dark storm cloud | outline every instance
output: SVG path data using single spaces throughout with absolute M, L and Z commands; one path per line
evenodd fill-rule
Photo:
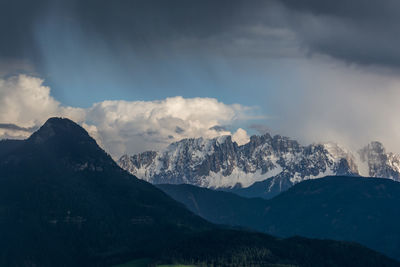
M 178 126 L 176 126 L 175 131 L 177 134 L 180 134 L 185 132 L 186 131 L 182 128 Z
M 243 28 L 270 27 L 291 30 L 308 53 L 326 54 L 350 62 L 362 64 L 376 64 L 400 67 L 400 54 L 398 50 L 400 46 L 400 2 L 396 0 L 368 1 L 358 0 L 323 1 L 315 0 L 281 0 L 259 1 L 228 0 L 212 1 L 187 1 L 183 0 L 157 1 L 88 0 L 84 1 L 72 0 L 4 0 L 0 7 L 0 32 L 2 39 L 0 43 L 0 58 L 29 59 L 39 66 L 47 47 L 37 43 L 37 33 L 45 22 L 53 26 L 55 32 L 67 29 L 71 24 L 75 25 L 89 38 L 104 41 L 111 51 L 119 51 L 122 45 L 129 50 L 133 48 L 143 56 L 153 56 L 158 53 L 163 55 L 169 52 L 167 48 L 174 42 L 190 39 L 196 40 L 190 44 L 193 50 L 210 48 L 225 53 L 234 40 L 251 39 L 249 45 L 240 45 L 241 53 L 252 53 L 256 47 L 264 47 L 273 42 L 270 36 L 249 36 L 242 32 Z M 218 36 L 218 42 L 202 43 L 201 40 Z M 271 54 L 281 52 L 268 48 L 263 49 Z M 276 50 L 282 46 L 277 43 Z
M 111 47 L 116 42 L 124 42 L 130 45 L 146 47 L 153 46 L 155 41 L 166 41 L 178 38 L 195 36 L 201 38 L 223 31 L 234 22 L 234 12 L 239 9 L 240 1 L 188 1 L 182 0 L 160 1 L 129 1 L 117 0 L 113 1 L 99 0 L 88 0 L 84 1 L 72 0 L 39 0 L 35 1 L 27 0 L 4 0 L 0 5 L 0 33 L 2 37 L 0 44 L 0 56 L 9 58 L 30 57 L 36 60 L 39 52 L 35 43 L 36 26 L 44 21 L 51 23 L 58 27 L 68 27 L 68 23 L 76 23 L 83 32 L 108 41 Z
M 341 17 L 372 20 L 377 17 L 387 19 L 398 17 L 398 13 L 400 6 L 400 2 L 396 0 L 364 1 L 366 0 L 341 0 L 331 1 L 309 0 L 304 0 L 300 1 L 296 0 L 279 0 L 289 8 L 313 13 L 317 15 L 331 15 Z
M 222 31 L 234 22 L 234 15 L 240 5 L 240 1 L 187 1 L 183 0 L 161 1 L 122 1 L 118 0 L 112 2 L 104 0 L 89 0 L 75 5 L 73 11 L 78 20 L 92 31 L 98 32 L 109 37 L 128 39 L 135 42 L 143 42 L 154 39 L 163 39 L 178 38 L 182 36 L 189 36 L 206 37 L 216 32 Z
M 346 61 L 350 63 L 385 65 L 395 67 L 400 67 L 400 53 L 398 48 L 400 45 L 400 15 L 400 1 L 394 0 L 371 1 L 355 0 L 348 1 L 344 0 L 334 1 L 329 1 L 307 0 L 302 1 L 290 0 L 281 0 L 292 14 L 292 19 L 291 24 L 308 49 L 311 54 L 315 52 L 329 55 Z
M 29 49 L 29 46 L 33 47 L 34 41 L 32 26 L 33 22 L 36 20 L 37 16 L 44 5 L 45 1 L 31 1 L 25 0 L 23 1 L 5 0 L 0 2 L 0 32 L 1 36 L 0 49 L 0 56 L 3 58 L 20 58 L 28 53 L 32 53 L 34 49 Z
M 0 129 L 4 129 L 17 131 L 32 132 L 38 129 L 38 127 L 31 127 L 29 128 L 21 127 L 15 124 L 4 123 L 0 123 Z
M 270 128 L 267 126 L 263 124 L 252 124 L 247 128 L 255 130 L 258 134 L 263 135 L 267 133 L 271 133 L 272 132 L 271 128 Z
M 217 125 L 214 126 L 210 128 L 210 130 L 214 130 L 218 132 L 227 131 L 227 128 L 223 126 Z

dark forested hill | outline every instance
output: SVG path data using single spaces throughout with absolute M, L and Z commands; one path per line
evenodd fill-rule
M 327 178 L 305 181 L 298 184 L 271 200 L 244 198 L 230 193 L 217 191 L 186 185 L 158 185 L 161 189 L 177 200 L 185 204 L 190 210 L 212 222 L 216 223 L 243 226 L 278 236 L 288 237 L 294 235 L 341 240 L 355 241 L 394 257 L 400 259 L 400 198 L 400 183 L 385 179 L 346 177 L 327 177 Z
M 262 230 L 265 225 L 265 212 L 267 201 L 261 198 L 245 198 L 229 192 L 213 190 L 186 184 L 177 185 L 171 184 L 161 184 L 156 186 L 176 200 L 185 204 L 187 208 L 202 217 L 214 223 L 220 224 L 241 226 L 252 229 L 258 230 Z
M 169 243 L 168 239 L 177 238 L 187 232 L 210 229 L 212 225 L 196 216 L 164 193 L 150 184 L 134 177 L 121 169 L 114 162 L 81 127 L 69 120 L 53 118 L 48 120 L 41 128 L 28 139 L 0 157 L 0 246 L 0 265 L 4 266 L 23 263 L 27 265 L 52 265 L 56 262 L 67 265 L 100 262 L 115 257 L 148 256 L 149 252 L 158 250 Z

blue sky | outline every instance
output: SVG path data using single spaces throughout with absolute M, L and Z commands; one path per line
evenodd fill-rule
M 157 45 L 151 45 L 145 49 L 139 48 L 133 45 L 114 44 L 96 36 L 87 37 L 78 24 L 67 21 L 51 21 L 36 26 L 37 38 L 41 53 L 41 63 L 38 69 L 39 75 L 45 79 L 45 83 L 51 86 L 53 95 L 64 104 L 82 107 L 88 107 L 94 103 L 109 99 L 120 100 L 148 100 L 161 99 L 171 96 L 198 97 L 214 97 L 228 104 L 239 103 L 246 105 L 256 105 L 262 108 L 265 112 L 269 113 L 267 102 L 286 87 L 294 87 L 288 77 L 295 78 L 295 70 L 290 68 L 290 58 L 277 58 L 266 53 L 260 57 L 254 57 L 248 49 L 239 46 L 233 47 L 234 51 L 224 51 L 225 42 L 214 48 L 212 42 L 196 40 L 194 45 L 184 43 L 176 45 L 168 43 Z M 205 46 L 198 45 L 203 41 Z

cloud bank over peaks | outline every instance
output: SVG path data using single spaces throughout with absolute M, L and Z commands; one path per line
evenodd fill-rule
M 231 135 L 231 132 L 214 126 L 230 124 L 240 119 L 245 119 L 248 108 L 238 105 L 227 105 L 211 98 L 195 98 L 187 99 L 178 96 L 156 101 L 106 101 L 95 104 L 87 110 L 86 121 L 91 124 L 96 126 L 97 130 L 100 134 L 100 139 L 105 145 L 112 155 L 116 155 L 127 152 L 133 151 L 137 152 L 152 149 L 159 149 L 174 141 L 177 141 L 183 138 L 196 137 L 201 137 L 210 138 L 223 135 Z M 241 143 L 247 137 L 247 133 L 242 129 L 233 135 L 233 139 Z
M 153 101 L 105 101 L 97 103 L 86 109 L 73 107 L 63 106 L 50 95 L 50 88 L 42 84 L 44 80 L 26 75 L 19 75 L 0 80 L 0 124 L 8 127 L 0 127 L 0 139 L 7 138 L 27 138 L 32 131 L 46 121 L 48 117 L 56 116 L 67 117 L 81 124 L 97 141 L 107 152 L 116 157 L 124 153 L 136 153 L 148 150 L 160 149 L 172 142 L 183 138 L 200 137 L 210 138 L 225 135 L 232 135 L 233 139 L 240 144 L 247 142 L 249 138 L 246 131 L 240 128 L 234 133 L 226 129 L 223 125 L 230 125 L 239 120 L 252 119 L 250 115 L 252 108 L 243 106 L 238 104 L 228 105 L 211 98 L 184 98 L 179 96 Z

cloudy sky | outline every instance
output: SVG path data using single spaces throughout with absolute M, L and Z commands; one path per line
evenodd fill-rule
M 107 151 L 116 157 L 124 153 L 135 153 L 150 149 L 158 149 L 173 141 L 188 137 L 212 137 L 231 133 L 238 143 L 246 143 L 250 134 L 277 133 L 298 139 L 304 144 L 315 142 L 335 141 L 351 148 L 356 149 L 372 140 L 380 140 L 391 151 L 400 153 L 400 2 L 396 0 L 365 1 L 359 0 L 322 1 L 318 0 L 209 1 L 165 0 L 129 1 L 79 0 L 2 0 L 0 7 L 0 138 L 25 138 L 51 116 L 65 116 L 77 121 L 87 129 Z

